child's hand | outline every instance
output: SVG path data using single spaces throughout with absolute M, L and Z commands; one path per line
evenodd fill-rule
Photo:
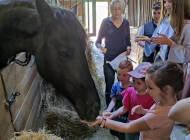
M 104 113 L 103 111 L 103 116 L 104 118 L 111 119 L 115 118 L 115 116 L 113 112 L 111 112 L 105 111 Z
M 104 111 L 103 114 L 104 119 L 105 118 L 109 118 L 112 114 L 112 113 L 108 111 Z
M 100 116 L 98 116 L 94 122 L 88 122 L 84 120 L 80 120 L 81 123 L 89 124 L 90 126 L 91 127 L 95 125 L 101 124 L 102 120 L 102 117 Z
M 126 54 L 127 56 L 130 55 L 131 51 L 131 47 L 127 47 Z
M 105 54 L 106 54 L 107 50 L 107 48 L 102 47 L 101 50 L 102 53 Z
M 151 39 L 153 43 L 158 44 L 166 44 L 170 47 L 172 44 L 172 42 L 166 35 L 162 34 L 158 34 L 158 37 L 152 37 Z
M 135 114 L 133 113 L 141 114 L 145 114 L 144 108 L 140 105 L 136 105 L 138 106 L 133 107 L 131 111 L 131 115 Z

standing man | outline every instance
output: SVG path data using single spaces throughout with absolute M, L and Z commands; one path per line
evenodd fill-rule
M 141 28 L 138 34 L 138 36 L 146 36 L 150 38 L 151 38 L 153 33 L 156 28 L 160 18 L 161 10 L 161 6 L 160 2 L 155 2 L 157 3 L 153 4 L 152 11 L 152 20 L 149 21 L 144 24 Z M 147 62 L 154 63 L 154 59 L 157 53 L 157 51 L 158 53 L 160 48 L 158 45 L 156 48 L 156 51 L 152 53 L 148 56 L 145 54 L 145 51 L 143 51 L 143 55 L 142 62 Z M 140 41 L 139 40 L 138 45 L 144 48 L 145 43 L 144 41 Z

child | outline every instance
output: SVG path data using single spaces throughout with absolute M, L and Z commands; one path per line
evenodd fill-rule
M 189 134 L 190 132 L 190 96 L 189 98 L 183 99 L 179 101 L 171 108 L 169 113 L 168 116 L 171 119 L 175 121 L 182 122 L 189 122 L 187 125 L 187 132 L 189 135 L 188 134 L 187 138 L 190 139 L 190 134 Z
M 115 111 L 122 106 L 122 97 L 121 92 L 126 88 L 130 87 L 131 85 L 130 78 L 130 74 L 129 76 L 128 72 L 133 70 L 133 66 L 131 61 L 125 60 L 121 62 L 120 63 L 117 70 L 117 76 L 119 81 L 113 84 L 112 87 L 111 91 L 110 98 L 112 98 L 111 103 L 110 101 L 108 108 L 103 112 L 111 112 L 112 110 Z M 125 140 L 125 133 L 120 133 L 116 131 L 112 130 L 110 130 L 110 133 L 115 136 L 118 137 L 119 140 Z M 122 122 L 125 123 L 127 122 L 128 113 L 126 113 L 122 115 L 115 118 L 113 119 L 116 121 Z
M 142 117 L 138 119 L 126 124 L 101 117 L 101 116 L 97 117 L 96 121 L 91 124 L 91 126 L 98 124 L 101 124 L 102 127 L 105 126 L 116 131 L 128 133 L 136 132 L 140 132 L 140 140 L 170 140 L 170 135 L 172 131 L 172 129 L 174 125 L 174 121 L 170 120 L 167 116 L 170 109 L 176 102 L 176 100 L 174 96 L 183 89 L 183 71 L 176 63 L 165 61 L 167 62 L 157 63 L 152 66 L 147 70 L 146 75 L 145 81 L 147 86 L 147 91 L 152 98 L 153 98 L 156 103 L 151 107 L 149 111 L 145 110 L 141 107 L 139 106 L 135 107 L 135 112 L 138 113 L 142 113 L 146 114 Z M 89 122 L 83 121 L 80 122 L 88 123 Z
M 147 87 L 145 83 L 145 77 L 146 71 L 151 65 L 150 63 L 146 62 L 142 62 L 142 63 L 138 65 L 134 71 L 131 71 L 127 73 L 132 76 L 133 80 L 133 86 L 135 87 L 131 87 L 126 89 L 122 92 L 122 96 L 124 97 L 122 101 L 123 105 L 116 111 L 112 113 L 106 113 L 105 115 L 110 119 L 114 118 L 118 116 L 127 112 L 129 112 L 128 118 L 129 122 L 130 122 L 139 118 L 143 116 L 142 115 L 136 114 L 131 115 L 131 110 L 134 106 L 138 105 L 142 105 L 144 108 L 148 109 L 155 103 L 151 97 L 150 97 L 146 91 Z M 125 135 L 125 139 L 130 140 L 134 140 L 139 138 L 139 132 L 135 133 L 130 133 Z

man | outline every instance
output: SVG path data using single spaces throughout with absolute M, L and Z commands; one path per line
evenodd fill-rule
M 154 4 L 152 8 L 152 20 L 149 21 L 144 24 L 141 28 L 138 34 L 138 36 L 146 36 L 150 38 L 151 38 L 153 33 L 156 28 L 160 18 L 161 11 L 161 7 L 160 2 L 158 2 Z M 156 48 L 156 51 L 152 53 L 148 56 L 146 56 L 144 51 L 143 50 L 143 55 L 142 62 L 147 62 L 154 63 L 154 58 L 157 53 L 157 51 L 158 53 L 160 48 L 158 45 Z M 142 42 L 138 42 L 138 45 L 144 48 L 144 41 L 140 41 Z

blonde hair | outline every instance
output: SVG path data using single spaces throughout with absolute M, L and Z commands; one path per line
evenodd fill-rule
M 125 13 L 125 9 L 126 5 L 124 0 L 112 0 L 110 4 L 109 11 L 110 9 L 111 15 L 112 13 L 114 4 L 117 2 L 119 2 L 121 9 L 122 13 L 122 17 Z
M 118 68 L 123 69 L 128 68 L 130 72 L 131 71 L 133 70 L 133 65 L 131 61 L 127 60 L 124 60 L 120 62 Z
M 161 3 L 162 4 L 161 7 L 161 14 L 160 18 L 161 20 L 166 17 L 169 16 L 169 20 L 172 27 L 174 28 L 175 32 L 174 36 L 171 39 L 175 41 L 176 42 L 178 41 L 182 33 L 182 32 L 184 25 L 185 24 L 187 19 L 190 19 L 190 4 L 189 0 L 171 0 L 172 2 L 172 11 L 170 15 L 167 14 L 167 11 L 165 7 L 164 6 L 164 0 L 162 0 Z

